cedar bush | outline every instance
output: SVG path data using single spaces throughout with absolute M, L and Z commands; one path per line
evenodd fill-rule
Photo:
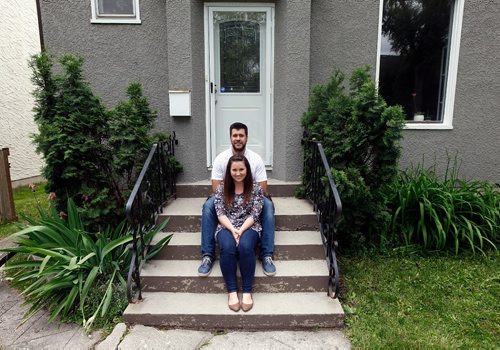
M 303 115 L 302 124 L 308 137 L 314 138 L 322 143 L 343 203 L 343 213 L 339 223 L 339 238 L 343 247 L 356 243 L 359 247 L 367 243 L 378 243 L 390 226 L 391 214 L 387 206 L 387 192 L 396 179 L 400 150 L 399 141 L 402 136 L 402 130 L 404 123 L 404 115 L 400 106 L 387 106 L 384 100 L 377 92 L 375 84 L 370 77 L 369 67 L 365 66 L 354 71 L 350 79 L 350 86 L 347 92 L 344 83 L 344 74 L 338 70 L 334 71 L 328 84 L 314 87 L 310 99 L 308 111 Z M 306 151 L 304 157 L 309 156 Z M 304 183 L 309 180 L 304 178 Z
M 116 225 L 124 218 L 124 206 L 137 175 L 141 168 L 152 144 L 159 139 L 165 139 L 167 135 L 150 135 L 156 116 L 142 92 L 140 83 L 133 83 L 128 86 L 127 92 L 128 100 L 119 102 L 114 110 L 107 110 L 84 79 L 82 70 L 83 58 L 72 55 L 64 55 L 59 60 L 61 73 L 54 74 L 54 59 L 46 51 L 32 57 L 30 63 L 33 73 L 32 80 L 36 87 L 34 94 L 36 99 L 34 119 L 38 127 L 38 132 L 34 137 L 34 141 L 45 162 L 43 174 L 47 180 L 46 191 L 55 193 L 57 210 L 67 212 L 66 202 L 70 197 L 80 209 L 84 223 L 94 229 L 103 228 L 107 224 Z

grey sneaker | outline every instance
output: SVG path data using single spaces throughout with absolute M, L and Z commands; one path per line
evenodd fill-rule
M 262 265 L 263 271 L 266 276 L 274 276 L 276 273 L 276 268 L 274 264 L 273 260 L 271 256 L 265 256 L 262 261 Z
M 209 256 L 204 256 L 200 266 L 199 265 L 198 271 L 198 275 L 201 277 L 205 277 L 209 275 L 212 269 L 213 265 L 213 259 Z

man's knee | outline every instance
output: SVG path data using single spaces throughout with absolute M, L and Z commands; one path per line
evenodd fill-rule
M 274 205 L 272 201 L 266 197 L 264 197 L 264 201 L 261 215 L 264 217 L 268 218 L 270 217 L 274 217 Z
M 215 210 L 214 197 L 212 196 L 208 198 L 203 205 L 202 210 L 202 215 L 209 215 L 215 213 Z

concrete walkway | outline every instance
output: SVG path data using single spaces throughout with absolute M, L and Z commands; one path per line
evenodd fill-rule
M 55 321 L 47 323 L 49 316 L 47 312 L 40 312 L 35 315 L 23 323 L 23 315 L 28 310 L 28 306 L 22 306 L 23 298 L 17 291 L 9 287 L 5 281 L 3 272 L 0 271 L 0 349 L 92 349 L 97 342 L 101 340 L 100 332 L 96 332 L 88 337 L 79 325 L 73 324 L 59 324 Z
M 155 328 L 138 325 L 128 328 L 122 323 L 117 325 L 111 334 L 104 339 L 98 331 L 89 336 L 85 334 L 80 326 L 73 324 L 59 324 L 55 321 L 49 324 L 47 312 L 40 312 L 23 323 L 23 316 L 28 307 L 22 305 L 23 299 L 16 290 L 10 288 L 4 279 L 4 274 L 0 271 L 0 349 L 89 349 L 106 350 L 116 349 L 125 350 L 148 349 L 236 349 L 241 350 L 250 349 L 350 349 L 350 343 L 342 331 L 334 330 L 327 330 L 303 332 L 297 331 L 241 332 L 216 332 L 181 330 L 160 330 Z
M 350 349 L 350 344 L 343 332 L 336 330 L 325 330 L 312 332 L 288 331 L 248 332 L 229 332 L 217 333 L 202 331 L 180 330 L 159 330 L 155 328 L 138 325 L 134 326 L 129 329 L 123 324 L 118 324 L 112 334 L 108 336 L 106 340 L 96 346 L 96 350 L 109 350 L 114 349 L 125 350 L 148 349 L 201 349 L 205 350 L 216 349 L 236 349 L 240 350 L 251 349 L 341 349 Z

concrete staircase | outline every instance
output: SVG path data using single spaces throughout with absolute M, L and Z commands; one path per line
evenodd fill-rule
M 254 286 L 254 308 L 247 313 L 230 311 L 227 306 L 227 298 L 222 275 L 217 259 L 210 275 L 205 278 L 197 277 L 197 269 L 200 262 L 200 226 L 202 205 L 210 191 L 208 182 L 178 185 L 178 198 L 171 203 L 159 217 L 160 221 L 170 218 L 165 231 L 157 235 L 155 242 L 165 235 L 174 233 L 170 243 L 152 260 L 143 267 L 141 274 L 143 289 L 143 301 L 128 306 L 123 316 L 126 323 L 180 328 L 203 329 L 251 329 L 258 330 L 336 328 L 344 326 L 344 312 L 338 300 L 327 297 L 328 271 L 316 216 L 309 201 L 292 198 L 296 183 L 285 183 L 269 180 L 269 189 L 275 206 L 276 222 L 275 252 L 274 258 L 278 273 L 272 277 L 264 276 L 259 260 L 257 264 Z

